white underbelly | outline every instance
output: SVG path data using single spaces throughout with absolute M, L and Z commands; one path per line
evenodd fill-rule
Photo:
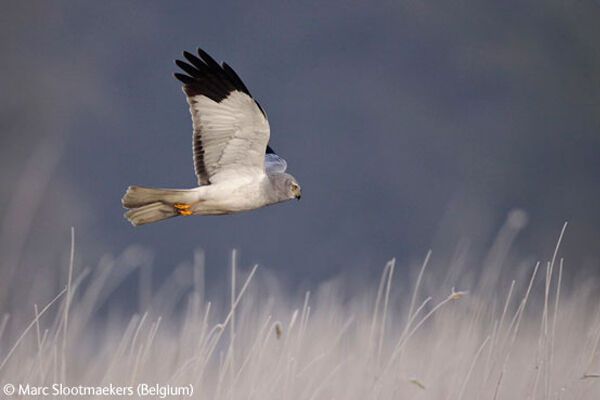
M 262 207 L 266 205 L 264 199 L 261 180 L 250 180 L 252 181 L 230 182 L 205 186 L 201 192 L 200 200 L 192 206 L 193 214 L 204 215 L 217 215 L 228 214 L 250 210 Z

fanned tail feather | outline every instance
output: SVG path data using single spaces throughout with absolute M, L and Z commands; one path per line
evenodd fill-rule
M 130 209 L 125 213 L 125 217 L 135 226 L 155 222 L 176 216 L 180 214 L 187 215 L 180 212 L 176 209 L 177 204 L 192 204 L 198 200 L 198 191 L 195 189 L 166 189 L 148 188 L 137 186 L 130 186 L 121 200 L 124 207 Z
M 170 204 L 179 203 L 191 203 L 197 200 L 197 197 L 195 189 L 167 189 L 149 188 L 138 186 L 130 186 L 123 197 L 122 202 L 123 206 L 127 208 L 135 208 L 157 202 L 161 202 Z
M 137 226 L 155 222 L 170 218 L 178 215 L 177 210 L 171 206 L 160 202 L 156 202 L 128 210 L 125 214 L 125 216 L 133 226 Z

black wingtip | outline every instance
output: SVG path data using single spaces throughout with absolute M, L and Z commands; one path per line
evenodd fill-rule
M 185 72 L 190 76 L 192 77 L 196 77 L 201 76 L 201 74 L 199 70 L 191 65 L 188 64 L 180 60 L 176 60 L 175 62 L 177 66 Z
M 194 80 L 192 77 L 179 73 L 174 73 L 173 76 L 178 80 L 184 84 L 186 85 L 193 84 Z
M 244 92 L 250 95 L 250 93 L 248 89 L 239 76 L 226 62 L 222 62 L 222 68 L 226 75 L 235 83 L 236 87 L 238 87 Z
M 219 102 L 228 97 L 230 93 L 236 90 L 247 94 L 252 97 L 248 89 L 233 69 L 224 63 L 220 65 L 206 52 L 202 48 L 197 48 L 197 56 L 187 51 L 182 52 L 184 60 L 175 60 L 175 64 L 185 73 L 175 73 L 175 78 L 184 83 L 184 90 L 188 96 L 205 95 L 214 101 Z
M 220 68 L 220 65 L 206 52 L 202 49 L 201 48 L 197 48 L 197 53 L 201 60 L 202 59 L 207 65 L 212 66 L 214 66 Z

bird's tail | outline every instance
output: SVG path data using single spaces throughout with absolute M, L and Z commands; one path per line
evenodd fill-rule
M 192 203 L 198 200 L 198 195 L 196 189 L 167 189 L 149 188 L 138 186 L 129 186 L 126 192 L 122 199 L 122 203 L 125 208 L 136 208 L 157 202 L 161 202 L 169 204 L 182 203 Z
M 125 216 L 133 226 L 137 226 L 150 223 L 156 222 L 179 215 L 177 211 L 173 206 L 159 202 L 155 202 L 143 206 L 130 209 L 125 213 Z
M 130 186 L 121 200 L 124 207 L 130 209 L 125 213 L 125 217 L 135 226 L 155 222 L 176 216 L 180 214 L 174 204 L 190 204 L 198 201 L 198 195 L 194 189 L 164 189 L 148 188 L 137 186 Z

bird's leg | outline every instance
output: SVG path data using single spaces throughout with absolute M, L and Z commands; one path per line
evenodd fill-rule
M 191 208 L 191 204 L 181 203 L 176 203 L 172 206 L 176 209 L 178 214 L 184 216 L 189 216 L 193 214 L 193 213 L 190 208 Z

